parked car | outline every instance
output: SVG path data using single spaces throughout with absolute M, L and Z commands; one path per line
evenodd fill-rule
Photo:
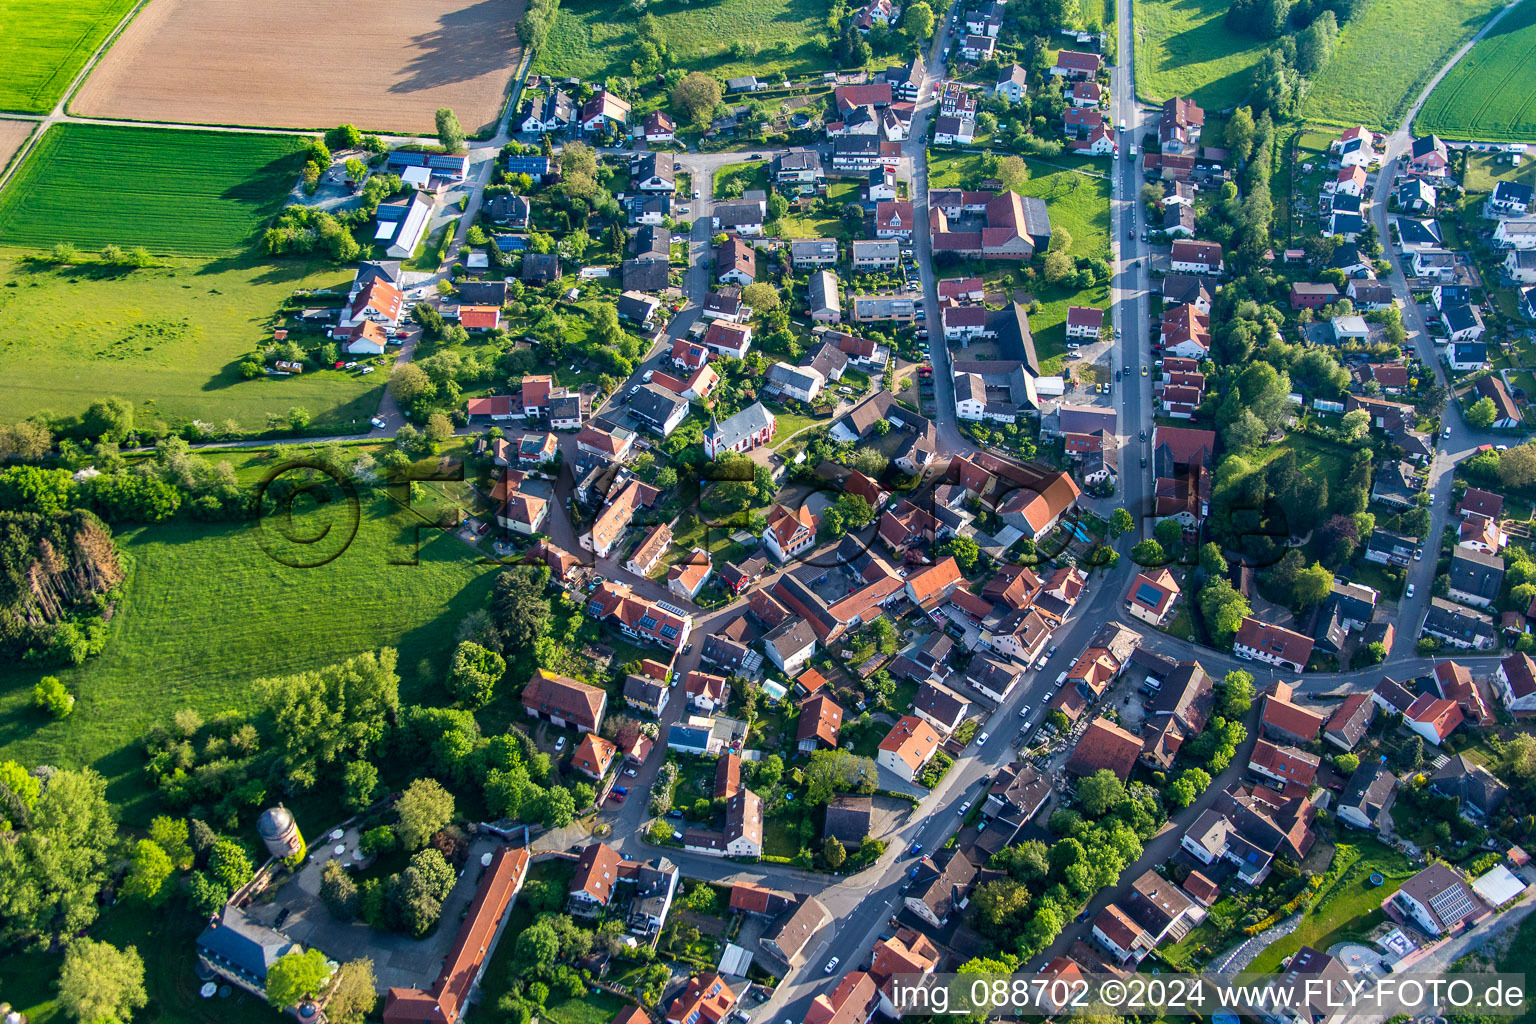
M 957 811 L 962 815 L 969 811 L 972 804 L 970 800 L 964 800 Z
M 1021 707 L 1019 714 L 1019 718 L 1027 718 L 1032 710 L 1032 705 L 1026 704 Z
M 840 962 L 840 958 L 835 956 L 829 960 L 824 969 L 824 973 L 831 974 L 836 969 Z
M 555 745 L 556 753 L 564 751 L 566 744 L 566 738 L 563 736 L 557 738 Z
M 979 735 L 977 741 L 978 746 L 985 745 L 990 737 L 988 732 L 983 731 Z
M 623 775 L 630 777 L 637 777 L 637 770 L 633 767 L 626 767 L 623 771 Z

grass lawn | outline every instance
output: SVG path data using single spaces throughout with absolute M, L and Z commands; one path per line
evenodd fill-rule
M 1060 168 L 1048 162 L 1024 158 L 1030 176 L 1019 190 L 1021 194 L 1045 199 L 1053 229 L 1064 228 L 1073 238 L 1071 255 L 1108 257 L 1110 183 L 1107 179 Z M 930 188 L 975 188 L 982 178 L 990 176 L 993 166 L 987 154 L 968 153 L 955 155 L 935 154 L 930 157 Z
M 1364 932 L 1382 919 L 1381 905 L 1413 872 L 1404 855 L 1373 839 L 1350 836 L 1352 842 L 1339 844 L 1330 871 L 1334 881 L 1325 883 L 1313 908 L 1307 912 L 1297 930 L 1265 948 L 1247 969 L 1248 973 L 1270 973 L 1279 970 L 1281 961 L 1305 944 L 1323 950 L 1353 934 Z M 1368 880 L 1371 872 L 1380 872 L 1386 879 L 1383 885 L 1372 887 Z
M 1134 17 L 1136 73 L 1139 96 L 1160 102 L 1174 96 L 1189 98 L 1210 111 L 1236 106 L 1250 93 L 1253 71 L 1271 42 L 1231 31 L 1223 23 L 1230 4 L 1225 0 L 1138 0 Z
M 1345 27 L 1330 62 L 1314 82 L 1301 112 L 1307 119 L 1342 125 L 1364 124 L 1374 128 L 1394 128 L 1428 80 L 1492 14 L 1504 0 L 1373 0 L 1356 20 Z M 1472 114 L 1477 105 L 1458 102 L 1454 108 L 1463 118 Z M 1495 91 L 1506 86 L 1496 83 L 1490 87 Z M 1523 94 L 1514 105 L 1527 101 Z M 1443 81 L 1437 92 L 1447 88 Z
M 1298 472 L 1310 476 L 1322 476 L 1330 480 L 1339 480 L 1343 478 L 1348 465 L 1343 456 L 1329 446 L 1305 435 L 1289 433 L 1283 442 L 1268 449 L 1266 462 L 1271 461 L 1288 449 L 1296 454 Z
M 768 818 L 764 820 L 763 853 L 770 856 L 792 857 L 799 853 L 802 843 L 799 833 L 790 829 L 782 818 Z
M 1468 153 L 1463 185 L 1467 193 L 1491 193 L 1498 181 L 1508 181 L 1536 186 L 1536 161 L 1523 158 L 1519 167 L 1509 163 L 1508 154 L 1478 153 Z
M 153 910 L 120 903 L 105 911 L 90 932 L 91 936 L 121 947 L 133 945 L 144 960 L 147 1006 L 138 1012 L 139 1020 L 173 1024 L 271 1024 L 279 1018 L 268 1004 L 238 989 L 227 999 L 204 1000 L 197 994 L 202 982 L 194 976 L 195 959 L 190 950 L 203 925 L 193 913 L 178 905 L 170 910 Z M 71 1019 L 56 1005 L 54 984 L 63 961 L 62 953 L 16 953 L 0 958 L 0 977 L 5 977 L 5 998 L 33 1024 L 67 1024 Z
M 734 181 L 739 181 L 742 191 L 759 190 L 768 191 L 770 187 L 768 162 L 764 161 L 750 161 L 722 166 L 716 172 L 714 178 L 714 196 L 722 196 L 725 185 Z
M 380 371 L 368 377 L 333 371 L 243 381 L 237 369 L 242 359 L 271 337 L 275 311 L 294 290 L 332 287 L 350 280 L 351 270 L 298 261 L 269 263 L 242 257 L 208 262 L 176 262 L 165 268 L 128 271 L 90 266 L 61 270 L 0 257 L 0 406 L 12 420 L 47 409 L 59 415 L 76 415 L 106 394 L 132 400 L 143 424 L 160 418 L 173 425 L 195 418 L 222 425 L 227 419 L 246 429 L 264 428 L 269 414 L 282 415 L 297 405 L 313 414 L 312 429 L 344 433 L 366 424 L 375 411 L 388 374 Z
M 814 40 L 825 29 L 826 5 L 815 0 L 720 0 L 707 6 L 668 5 L 651 9 L 667 48 L 666 67 L 706 71 L 722 81 L 732 76 L 755 75 L 766 81 L 781 74 L 795 75 L 831 69 L 835 62 Z M 567 0 L 562 3 L 545 45 L 534 57 L 530 72 L 560 78 L 574 76 L 592 82 L 632 75 L 631 62 L 639 56 L 636 16 L 616 14 L 613 4 L 599 0 Z M 739 44 L 736 56 L 731 53 L 732 44 Z
M 834 204 L 839 212 L 827 215 L 811 212 L 803 214 L 790 213 L 778 221 L 776 233 L 778 237 L 790 239 L 817 238 L 844 238 L 849 236 L 840 218 L 841 204 L 857 201 L 859 189 L 858 183 L 845 181 L 829 183 L 826 198 Z
M 1536 50 L 1536 2 L 1527 0 L 1511 12 L 1460 61 L 1435 88 L 1420 111 L 1413 128 L 1419 133 L 1434 132 L 1454 138 L 1470 138 L 1480 140 L 1526 140 L 1536 134 L 1536 64 L 1530 57 Z
M 794 435 L 805 428 L 828 422 L 801 414 L 785 411 L 781 406 L 765 403 L 775 417 L 777 426 L 775 439 L 770 448 L 777 449 Z
M 106 651 L 79 668 L 62 670 L 10 665 L 0 669 L 0 757 L 28 764 L 91 765 L 109 779 L 108 795 L 130 824 L 141 823 L 156 807 L 142 780 L 137 738 L 184 706 L 208 713 L 251 707 L 251 684 L 257 678 L 314 668 L 383 646 L 399 648 L 402 701 L 435 698 L 459 622 L 483 602 L 493 576 L 457 538 L 424 530 L 417 550 L 416 516 L 364 495 L 357 532 L 349 547 L 337 545 L 351 531 L 346 501 L 296 512 L 287 537 L 322 538 L 329 547 L 287 543 L 274 524 L 177 522 L 122 531 L 118 540 L 132 560 L 124 601 L 111 621 Z M 59 675 L 78 696 L 75 713 L 61 722 L 46 721 L 29 706 L 36 679 L 49 672 Z M 289 561 L 317 561 L 316 553 L 342 552 L 319 568 L 294 568 L 278 562 L 263 549 L 263 544 Z M 393 564 L 416 556 L 417 564 Z
M 64 5 L 53 0 L 0 0 L 0 66 L 6 69 L 0 80 L 0 109 L 28 113 L 48 113 L 57 103 L 80 68 L 126 13 L 134 7 L 134 0 L 79 0 Z
M 142 245 L 159 254 L 217 255 L 247 246 L 259 226 L 278 211 L 302 167 L 307 141 L 303 137 L 168 130 L 65 123 L 50 127 L 0 197 L 0 243 L 39 248 L 65 241 L 89 248 Z

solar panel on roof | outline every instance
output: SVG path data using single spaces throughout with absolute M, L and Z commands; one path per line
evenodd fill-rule
M 1459 921 L 1473 910 L 1473 902 L 1471 896 L 1461 885 L 1457 885 L 1432 897 L 1429 902 L 1431 907 L 1444 923 L 1453 923 Z

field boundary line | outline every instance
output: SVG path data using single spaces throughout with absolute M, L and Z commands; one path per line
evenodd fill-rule
M 70 116 L 68 104 L 81 87 L 90 72 L 136 17 L 148 4 L 150 0 L 140 0 L 123 17 L 115 28 L 107 36 L 66 89 L 50 117 L 59 116 Z

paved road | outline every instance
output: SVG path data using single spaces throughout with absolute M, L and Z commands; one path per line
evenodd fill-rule
M 1119 256 L 1114 265 L 1111 300 L 1114 326 L 1120 336 L 1110 363 L 1132 371 L 1119 385 L 1121 450 L 1120 477 L 1124 505 L 1138 522 L 1138 538 L 1151 535 L 1153 483 L 1149 441 L 1140 440 L 1143 428 L 1150 434 L 1153 408 L 1152 377 L 1140 377 L 1140 367 L 1152 363 L 1147 331 L 1150 320 L 1150 248 L 1145 242 L 1145 216 L 1137 209 L 1143 177 L 1139 161 L 1130 152 L 1140 138 L 1144 112 L 1135 97 L 1131 3 L 1118 4 L 1119 63 L 1111 69 L 1111 119 L 1128 129 L 1119 133 L 1121 153 L 1114 161 L 1111 211 L 1112 243 Z
M 1467 424 L 1451 402 L 1444 411 L 1440 446 L 1429 467 L 1428 484 L 1432 499 L 1430 507 L 1431 526 L 1422 546 L 1428 554 L 1423 561 L 1411 564 L 1408 575 L 1416 593 L 1399 604 L 1392 656 L 1403 659 L 1413 654 L 1430 604 L 1440 538 L 1451 517 L 1451 488 L 1455 465 L 1483 444 L 1507 443 L 1509 437 L 1478 431 Z M 1426 365 L 1433 367 L 1438 382 L 1449 389 L 1450 381 L 1418 304 L 1414 302 L 1405 276 L 1403 254 L 1390 244 L 1388 201 L 1399 166 L 1412 146 L 1411 123 L 1436 85 L 1515 5 L 1511 4 L 1494 15 L 1428 82 L 1405 115 L 1400 127 L 1387 137 L 1382 167 L 1375 185 L 1371 214 L 1391 267 L 1390 283 L 1400 304 L 1409 346 Z

